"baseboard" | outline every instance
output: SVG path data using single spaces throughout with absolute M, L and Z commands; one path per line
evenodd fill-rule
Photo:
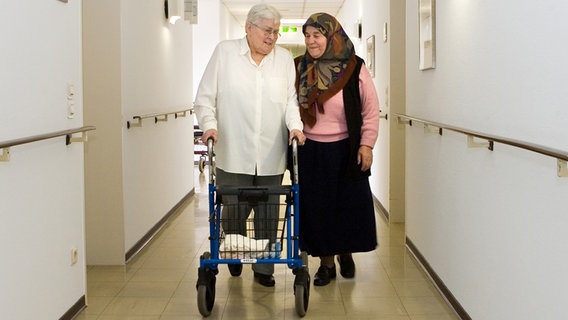
M 458 317 L 463 320 L 470 320 L 472 319 L 440 278 L 433 269 L 425 258 L 418 249 L 407 236 L 406 239 L 406 246 L 411 253 L 414 257 L 419 263 L 442 295 L 451 306 Z
M 175 214 L 179 213 L 179 209 L 195 194 L 195 189 L 192 189 L 189 193 L 180 200 L 171 210 L 150 229 L 131 249 L 127 251 L 125 255 L 125 259 L 126 263 L 127 263 L 137 255 L 153 238 L 167 223 Z
M 84 294 L 64 315 L 59 318 L 59 320 L 71 320 L 75 318 L 82 310 L 86 308 L 86 299 Z
M 378 198 L 377 198 L 373 195 L 375 210 L 383 215 L 387 222 L 388 220 L 389 222 L 390 216 L 388 210 L 384 207 Z

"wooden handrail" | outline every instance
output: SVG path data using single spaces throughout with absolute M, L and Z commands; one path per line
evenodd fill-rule
M 86 132 L 96 130 L 96 127 L 92 126 L 84 126 L 82 127 L 58 131 L 42 134 L 27 137 L 0 142 L 0 149 L 2 149 L 3 154 L 0 154 L 0 161 L 9 161 L 9 148 L 15 146 L 35 142 L 49 139 L 64 136 L 66 137 L 65 145 L 69 145 L 73 142 L 82 142 L 86 141 Z M 72 135 L 76 133 L 82 133 L 84 137 L 80 138 L 73 138 Z
M 142 115 L 136 115 L 131 118 L 136 121 L 133 123 L 127 120 L 127 129 L 130 129 L 132 127 L 142 127 L 142 120 L 145 119 L 154 118 L 154 123 L 158 123 L 160 121 L 168 121 L 169 115 L 174 115 L 175 118 L 181 117 L 185 117 L 188 111 L 191 115 L 193 112 L 193 108 L 188 108 L 190 109 L 185 109 L 177 111 L 170 112 L 164 113 L 158 113 Z
M 556 158 L 558 162 L 558 175 L 564 177 L 568 177 L 568 169 L 567 165 L 568 159 L 568 152 L 561 150 L 533 143 L 498 136 L 462 128 L 437 122 L 431 121 L 402 114 L 395 113 L 398 122 L 410 125 L 411 127 L 414 122 L 421 123 L 428 127 L 433 127 L 438 128 L 437 132 L 442 135 L 443 130 L 448 130 L 460 133 L 468 136 L 473 145 L 472 138 L 477 138 L 487 140 L 489 144 L 485 144 L 491 151 L 493 148 L 494 142 L 512 146 Z

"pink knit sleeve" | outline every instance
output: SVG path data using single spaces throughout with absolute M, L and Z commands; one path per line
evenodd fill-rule
M 363 65 L 360 72 L 359 77 L 360 94 L 361 98 L 362 108 L 363 123 L 361 131 L 362 138 L 361 139 L 361 144 L 373 148 L 378 137 L 379 117 L 379 113 L 380 111 L 378 98 L 374 84 L 368 69 Z

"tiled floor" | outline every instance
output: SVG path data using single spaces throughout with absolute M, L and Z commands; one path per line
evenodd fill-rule
M 207 218 L 208 212 L 207 173 L 201 175 L 196 171 L 196 195 L 161 231 L 148 246 L 125 267 L 115 267 L 92 266 L 87 269 L 87 308 L 78 316 L 78 320 L 173 320 L 202 319 L 197 307 L 197 292 L 195 288 L 200 255 L 205 251 L 209 251 Z M 354 254 L 357 269 L 355 279 L 343 279 L 339 274 L 336 280 L 324 287 L 311 286 L 310 296 L 307 313 L 303 319 L 350 320 L 354 319 L 411 320 L 441 320 L 458 319 L 440 296 L 405 248 L 404 224 L 388 224 L 380 215 L 376 215 L 380 246 L 375 252 Z M 276 287 L 266 288 L 254 282 L 249 265 L 245 265 L 241 277 L 231 277 L 225 265 L 221 265 L 217 278 L 215 303 L 209 319 L 300 319 L 295 310 L 293 290 L 294 274 L 285 264 L 276 264 L 275 269 Z M 312 278 L 319 264 L 317 259 L 310 257 L 309 261 Z

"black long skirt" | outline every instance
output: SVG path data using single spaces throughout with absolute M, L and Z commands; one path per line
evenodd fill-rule
M 307 140 L 305 144 L 298 149 L 298 164 L 300 195 L 300 249 L 313 256 L 328 256 L 345 253 L 366 252 L 374 250 L 378 244 L 377 239 L 374 207 L 368 177 L 346 180 L 345 175 L 349 149 L 349 139 L 336 142 L 324 143 Z

